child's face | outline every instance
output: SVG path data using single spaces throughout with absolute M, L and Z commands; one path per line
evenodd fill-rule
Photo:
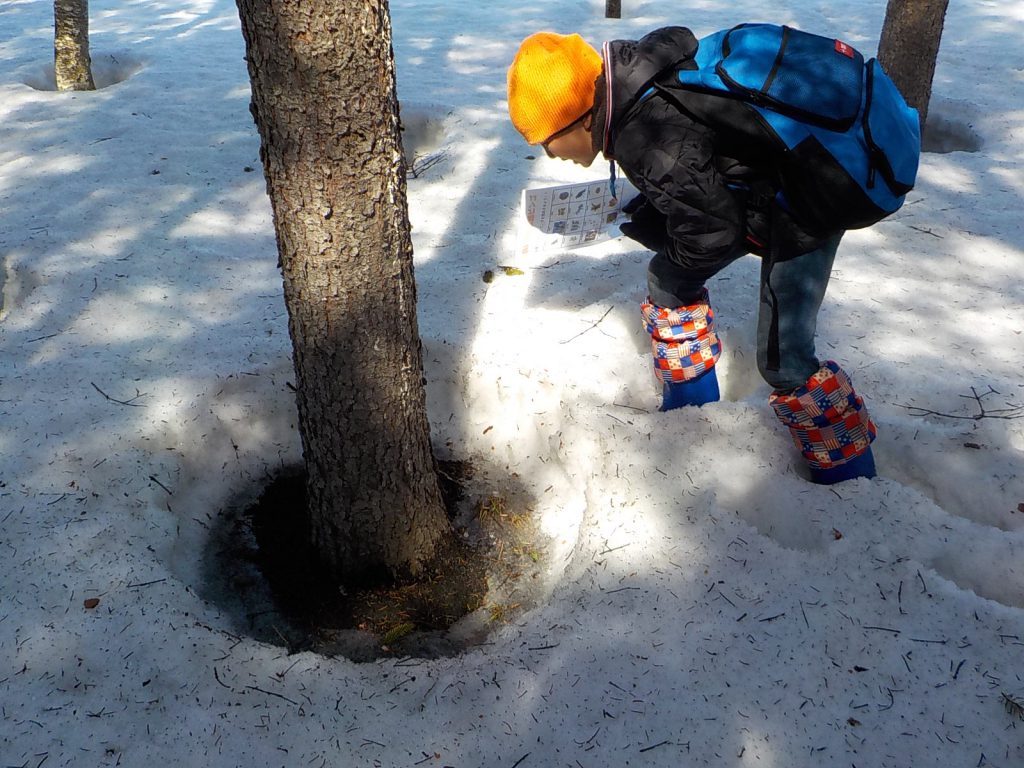
M 589 167 L 596 157 L 597 153 L 592 144 L 591 127 L 592 118 L 588 115 L 569 130 L 557 134 L 551 139 L 543 143 L 542 145 L 549 157 L 565 160 L 569 160 L 584 167 Z

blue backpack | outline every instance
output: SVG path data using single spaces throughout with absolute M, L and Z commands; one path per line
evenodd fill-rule
M 867 60 L 848 44 L 783 26 L 745 23 L 700 39 L 693 69 L 679 69 L 657 89 L 679 89 L 728 97 L 748 106 L 737 122 L 737 110 L 722 110 L 721 125 L 714 125 L 715 110 L 705 110 L 703 116 L 715 127 L 753 137 L 770 151 L 782 186 L 778 201 L 809 229 L 825 232 L 869 226 L 899 209 L 915 183 L 920 153 L 919 118 L 875 59 Z M 749 116 L 746 127 L 742 115 Z

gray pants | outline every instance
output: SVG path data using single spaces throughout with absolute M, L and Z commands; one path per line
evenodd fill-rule
M 757 363 L 762 377 L 777 391 L 788 391 L 803 385 L 820 367 L 814 345 L 817 317 L 828 283 L 833 263 L 842 235 L 838 234 L 827 240 L 816 250 L 782 261 L 763 260 L 761 266 L 757 342 Z M 698 301 L 707 279 L 744 254 L 738 252 L 724 259 L 712 270 L 698 274 L 679 266 L 660 253 L 653 256 L 648 269 L 648 288 L 651 301 L 660 306 L 675 308 Z

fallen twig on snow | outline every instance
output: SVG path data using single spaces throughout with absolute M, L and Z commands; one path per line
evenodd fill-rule
M 1007 713 L 1024 721 L 1024 701 L 1017 700 L 1017 699 L 1002 691 L 1001 694 Z
M 446 150 L 436 152 L 425 155 L 418 155 L 414 157 L 412 162 L 408 168 L 408 173 L 415 179 L 432 167 L 447 158 L 448 154 Z
M 108 395 L 94 383 L 90 382 L 94 389 L 109 401 L 119 404 L 132 407 L 145 407 L 144 404 L 131 402 L 145 396 L 146 394 L 137 392 L 136 396 L 127 401 L 117 399 Z
M 609 307 L 599 319 L 590 326 L 567 340 L 560 342 L 562 344 L 566 344 L 581 336 L 599 325 L 612 310 L 614 307 Z
M 986 418 L 1009 420 L 1024 418 L 1024 406 L 1014 405 L 998 409 L 986 410 L 982 401 L 986 397 L 993 394 L 999 395 L 1000 393 L 990 386 L 989 391 L 979 394 L 974 387 L 971 387 L 971 395 L 960 395 L 960 397 L 974 400 L 978 408 L 978 413 L 971 415 L 963 415 L 947 413 L 919 407 L 896 403 L 897 406 L 916 412 L 915 415 L 925 416 L 930 415 L 945 418 L 964 420 L 973 420 L 977 421 Z

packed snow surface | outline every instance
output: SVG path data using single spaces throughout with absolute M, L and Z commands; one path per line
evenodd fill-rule
M 431 422 L 438 454 L 476 464 L 478 492 L 504 492 L 534 510 L 550 543 L 539 604 L 496 626 L 487 643 L 452 659 L 390 658 L 365 664 L 288 650 L 255 636 L 217 560 L 226 524 L 278 468 L 300 462 L 286 316 L 236 8 L 224 0 L 90 2 L 92 51 L 104 87 L 92 93 L 56 93 L 52 87 L 52 2 L 7 0 L 0 7 L 0 457 L 0 763 L 4 766 L 689 766 L 1024 766 L 1024 727 L 1011 703 L 1024 700 L 1024 420 L 1010 418 L 1024 402 L 1024 205 L 1024 7 L 980 0 L 950 3 L 931 107 L 944 151 L 924 155 L 918 185 L 898 215 L 844 238 L 819 323 L 819 353 L 846 367 L 878 423 L 878 478 L 819 488 L 805 481 L 796 451 L 769 409 L 754 357 L 758 260 L 740 259 L 709 283 L 725 348 L 719 371 L 723 402 L 662 415 L 639 315 L 648 254 L 626 239 L 525 260 L 514 256 L 517 205 L 522 188 L 602 178 L 606 165 L 584 169 L 549 159 L 522 142 L 505 117 L 505 70 L 521 38 L 538 29 L 578 31 L 595 45 L 676 22 L 703 34 L 743 21 L 767 20 L 834 35 L 873 55 L 885 10 L 879 2 L 625 2 L 622 20 L 605 20 L 603 2 L 392 2 L 399 88 L 407 121 L 406 150 L 421 169 L 409 187 Z M 523 271 L 484 282 L 481 275 L 502 265 Z

